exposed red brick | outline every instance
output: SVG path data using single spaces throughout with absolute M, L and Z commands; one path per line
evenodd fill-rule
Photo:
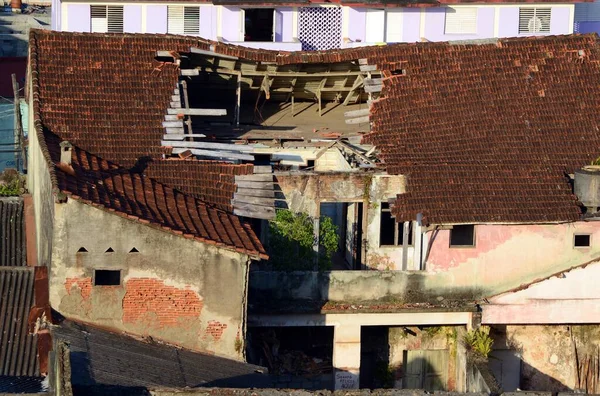
M 72 288 L 76 285 L 80 290 L 81 294 L 84 299 L 88 299 L 91 294 L 92 288 L 92 277 L 86 277 L 84 278 L 67 278 L 65 282 L 65 287 L 68 294 L 71 295 Z
M 125 283 L 126 291 L 123 301 L 123 323 L 131 323 L 146 319 L 148 314 L 152 314 L 156 316 L 158 326 L 175 326 L 181 323 L 179 320 L 199 319 L 203 306 L 203 301 L 196 292 L 188 289 L 182 289 L 171 286 L 166 286 L 163 281 L 158 279 L 146 278 L 134 278 Z
M 224 324 L 217 321 L 209 321 L 203 337 L 203 339 L 206 339 L 210 337 L 215 341 L 219 341 L 222 337 L 223 333 L 227 327 L 227 324 Z

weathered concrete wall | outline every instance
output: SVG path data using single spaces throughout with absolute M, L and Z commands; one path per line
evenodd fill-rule
M 144 336 L 148 336 L 191 349 L 206 351 L 237 359 L 243 359 L 245 331 L 247 256 L 184 238 L 70 199 L 65 203 L 56 205 L 56 215 L 51 274 L 50 279 L 51 305 L 64 316 Z M 94 269 L 121 270 L 121 286 L 93 286 Z M 83 247 L 88 252 L 77 252 Z M 105 252 L 111 247 L 114 252 Z M 134 247 L 139 252 L 130 252 Z
M 428 273 L 448 272 L 458 285 L 473 282 L 483 286 L 494 285 L 494 289 L 500 292 L 518 286 L 515 282 L 525 283 L 595 259 L 600 258 L 600 225 L 596 222 L 579 222 L 550 225 L 477 225 L 475 229 L 476 247 L 449 248 L 449 230 L 431 231 L 427 237 L 431 246 L 426 265 Z M 591 248 L 573 248 L 573 234 L 591 234 Z
M 598 389 L 582 387 L 578 382 L 578 377 L 585 378 L 590 375 L 588 383 L 598 383 L 598 372 L 596 368 L 598 363 L 598 353 L 600 345 L 600 326 L 594 325 L 574 326 L 570 325 L 554 326 L 510 326 L 492 326 L 491 335 L 494 339 L 494 351 L 505 350 L 511 350 L 521 357 L 521 367 L 520 390 L 530 390 L 560 392 L 572 391 L 579 388 L 585 393 L 597 393 Z
M 33 110 L 33 106 L 30 102 L 29 123 L 31 130 L 29 134 L 27 187 L 33 198 L 36 235 L 37 257 L 37 261 L 38 265 L 50 265 L 52 247 L 54 212 L 54 201 L 53 188 L 47 163 L 41 151 L 37 135 L 34 129 Z M 30 90 L 28 98 L 33 98 L 33 94 Z M 31 90 L 31 83 L 29 87 Z

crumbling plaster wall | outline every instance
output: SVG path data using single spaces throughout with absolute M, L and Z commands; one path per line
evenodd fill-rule
M 378 175 L 360 172 L 345 172 L 307 173 L 296 172 L 275 174 L 277 181 L 285 198 L 288 208 L 294 212 L 303 212 L 313 217 L 320 216 L 320 202 L 356 202 L 363 203 L 363 217 L 366 221 L 366 234 L 362 234 L 366 255 L 365 266 L 371 269 L 386 270 L 397 270 L 402 268 L 402 247 L 379 247 L 381 201 L 385 202 L 399 194 L 405 192 L 406 187 L 404 176 Z M 409 247 L 408 264 L 412 267 L 413 248 Z
M 479 285 L 483 288 L 488 288 L 494 293 L 498 293 L 569 268 L 600 258 L 600 226 L 595 222 L 587 222 L 580 221 L 574 223 L 539 225 L 475 225 L 475 247 L 451 248 L 449 242 L 450 230 L 428 231 L 427 239 L 431 247 L 427 257 L 426 268 L 429 273 L 444 273 L 457 285 Z M 587 248 L 573 248 L 574 234 L 591 234 L 591 246 Z
M 148 336 L 191 349 L 211 352 L 219 355 L 242 360 L 244 348 L 248 256 L 222 249 L 166 232 L 71 199 L 65 203 L 56 205 L 56 215 L 50 285 L 50 304 L 64 316 L 144 336 Z M 93 286 L 94 269 L 121 270 L 121 286 Z M 88 252 L 77 252 L 82 246 Z M 135 247 L 139 252 L 129 252 Z M 110 247 L 115 252 L 106 252 Z
M 578 374 L 577 363 L 586 368 L 592 368 L 589 373 L 595 375 L 597 384 L 598 372 L 591 367 L 590 360 L 598 361 L 598 352 L 600 344 L 600 327 L 596 325 L 584 325 L 580 326 L 564 325 L 549 326 L 545 325 L 509 325 L 507 326 L 492 326 L 491 335 L 494 339 L 494 351 L 512 349 L 521 359 L 521 375 L 519 389 L 524 390 L 531 390 L 557 392 L 563 392 L 580 388 L 578 384 L 578 375 L 584 379 L 586 370 L 580 370 Z M 597 389 L 583 389 L 587 393 L 596 393 Z

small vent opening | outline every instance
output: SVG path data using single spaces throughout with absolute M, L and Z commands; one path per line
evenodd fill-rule
M 112 247 L 110 247 L 104 252 L 107 253 L 113 253 L 114 251 Z
M 84 247 L 80 247 L 77 252 L 80 253 L 86 253 L 89 251 Z
M 139 250 L 137 248 L 133 247 L 129 252 L 130 253 L 139 253 Z

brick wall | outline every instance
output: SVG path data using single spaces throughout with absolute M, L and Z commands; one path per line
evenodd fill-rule
M 152 314 L 159 326 L 173 326 L 177 325 L 180 319 L 195 319 L 199 318 L 203 307 L 203 301 L 196 292 L 188 289 L 182 289 L 165 285 L 163 281 L 157 279 L 145 278 L 136 278 L 125 282 L 126 292 L 123 301 L 123 323 L 129 323 L 138 321 L 148 317 L 148 314 Z
M 92 289 L 92 277 L 86 277 L 84 278 L 67 278 L 65 282 L 65 287 L 69 295 L 71 295 L 74 287 L 80 289 L 81 294 L 84 300 L 90 297 Z

